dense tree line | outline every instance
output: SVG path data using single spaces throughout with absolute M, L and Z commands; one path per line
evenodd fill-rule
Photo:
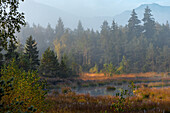
M 93 71 L 93 69 L 97 67 L 97 72 L 102 70 L 104 72 L 105 68 L 110 66 L 112 71 L 114 70 L 118 73 L 129 73 L 148 72 L 152 71 L 159 72 L 166 72 L 170 71 L 170 26 L 168 22 L 165 24 L 160 24 L 155 21 L 148 6 L 145 8 L 143 20 L 139 20 L 135 10 L 132 11 L 131 16 L 126 26 L 118 26 L 114 20 L 111 25 L 105 20 L 101 26 L 101 31 L 94 31 L 93 29 L 89 29 L 85 30 L 80 20 L 77 27 L 77 28 L 73 30 L 65 28 L 61 18 L 59 19 L 55 29 L 51 28 L 50 23 L 45 29 L 39 25 L 38 26 L 34 25 L 31 27 L 28 25 L 20 31 L 22 32 L 18 35 L 21 42 L 25 42 L 25 36 L 32 34 L 38 42 L 38 48 L 40 51 L 40 56 L 49 46 L 53 49 L 57 55 L 59 62 L 65 53 L 68 58 L 67 66 L 71 68 L 78 73 L 82 71 L 88 72 L 89 70 Z M 122 63 L 122 61 L 126 61 L 126 63 Z
M 55 77 L 62 78 L 66 78 L 75 76 L 76 74 L 69 66 L 68 68 L 68 63 L 67 65 L 68 60 L 66 55 L 63 55 L 61 59 L 61 62 L 59 62 L 57 56 L 53 50 L 50 50 L 50 48 L 47 48 L 43 54 L 41 59 L 39 61 L 39 52 L 37 48 L 37 43 L 35 40 L 32 36 L 31 36 L 27 38 L 25 45 L 25 47 L 18 43 L 19 44 L 8 45 L 8 49 L 6 50 L 6 54 L 1 54 L 2 60 L 2 64 L 0 67 L 4 64 L 7 65 L 14 60 L 16 61 L 18 66 L 22 69 L 27 72 L 31 71 L 38 71 L 41 76 L 48 77 L 57 78 Z M 3 55 L 6 58 L 4 59 L 3 60 Z

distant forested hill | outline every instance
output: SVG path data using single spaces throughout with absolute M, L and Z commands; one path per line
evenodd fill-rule
M 101 16 L 95 17 L 89 17 L 85 16 L 83 17 L 68 13 L 68 12 L 60 10 L 60 9 L 36 2 L 33 0 L 27 0 L 29 1 L 25 1 L 20 7 L 20 10 L 25 12 L 26 16 L 26 20 L 31 26 L 34 22 L 37 26 L 39 24 L 45 27 L 50 23 L 53 28 L 54 28 L 57 23 L 58 18 L 61 17 L 65 25 L 65 27 L 68 27 L 72 29 L 76 28 L 76 24 L 77 25 L 79 20 L 81 20 L 82 24 L 83 24 L 84 28 L 92 28 L 95 30 L 100 30 L 101 23 L 105 20 L 109 22 L 110 24 L 114 19 L 119 25 L 123 25 L 127 24 L 128 20 L 130 17 L 131 11 L 125 11 L 122 13 L 118 15 L 116 15 L 105 17 Z M 160 23 L 166 23 L 167 20 L 170 21 L 170 16 L 169 14 L 170 10 L 170 6 L 163 6 L 156 4 L 144 4 L 136 8 L 135 9 L 140 19 L 143 18 L 144 9 L 147 5 L 153 11 L 152 14 L 153 14 L 156 21 Z
M 144 10 L 146 7 L 147 5 L 152 11 L 152 13 L 155 19 L 155 21 L 156 21 L 162 24 L 162 23 L 166 23 L 166 21 L 170 21 L 170 14 L 169 16 L 170 10 L 170 6 L 162 6 L 158 4 L 152 3 L 154 4 L 143 4 L 136 8 L 135 9 L 135 10 L 141 20 L 143 17 Z M 119 23 L 120 25 L 124 25 L 127 24 L 128 20 L 130 17 L 131 11 L 129 10 L 130 11 L 125 11 L 118 15 L 114 16 L 114 18 L 118 24 Z

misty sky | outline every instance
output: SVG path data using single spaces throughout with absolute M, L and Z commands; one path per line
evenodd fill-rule
M 157 3 L 161 5 L 170 6 L 170 0 L 36 0 L 34 1 L 38 2 L 52 6 L 64 11 L 68 12 L 75 15 L 82 16 L 113 16 L 122 12 L 126 10 L 132 10 L 132 9 L 137 7 L 141 5 L 142 4 L 146 4 Z

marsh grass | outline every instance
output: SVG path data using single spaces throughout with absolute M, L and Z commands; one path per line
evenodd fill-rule
M 122 96 L 91 96 L 88 94 L 77 94 L 74 92 L 70 92 L 66 94 L 53 95 L 49 95 L 47 98 L 48 102 L 51 103 L 51 110 L 50 108 L 48 112 L 53 113 L 100 113 L 112 113 L 117 112 L 121 107 L 122 112 L 127 113 L 131 112 L 136 113 L 143 113 L 144 111 L 148 113 L 161 113 L 165 112 L 166 113 L 170 112 L 170 107 L 169 109 L 170 103 L 170 88 L 159 89 L 153 88 L 139 88 L 135 90 L 134 91 L 135 96 L 125 98 L 120 101 L 121 97 Z M 112 106 L 115 105 L 117 106 Z

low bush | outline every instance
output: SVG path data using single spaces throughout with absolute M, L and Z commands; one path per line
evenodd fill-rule
M 108 86 L 107 89 L 107 91 L 113 91 L 117 89 L 113 86 Z
M 12 101 L 22 102 L 24 103 L 20 108 L 23 112 L 26 112 L 28 108 L 28 107 L 33 106 L 38 109 L 36 111 L 37 113 L 43 111 L 44 111 L 47 105 L 45 101 L 46 90 L 45 92 L 44 89 L 44 85 L 40 80 L 37 73 L 35 72 L 26 72 L 19 68 L 15 63 L 15 61 L 12 61 L 10 65 L 4 66 L 1 70 L 1 81 L 4 81 L 5 83 L 9 83 L 9 79 L 12 78 L 14 78 L 15 79 L 11 82 L 12 83 L 7 85 L 12 86 L 12 90 L 10 90 L 5 86 L 7 89 L 7 94 L 1 98 L 0 103 L 2 103 L 5 105 L 9 105 L 9 107 L 13 105 L 9 104 L 14 102 Z M 17 110 L 13 111 L 12 112 L 17 113 Z M 12 107 L 13 109 L 17 109 L 19 108 Z M 29 108 L 32 109 L 32 108 L 33 107 Z

